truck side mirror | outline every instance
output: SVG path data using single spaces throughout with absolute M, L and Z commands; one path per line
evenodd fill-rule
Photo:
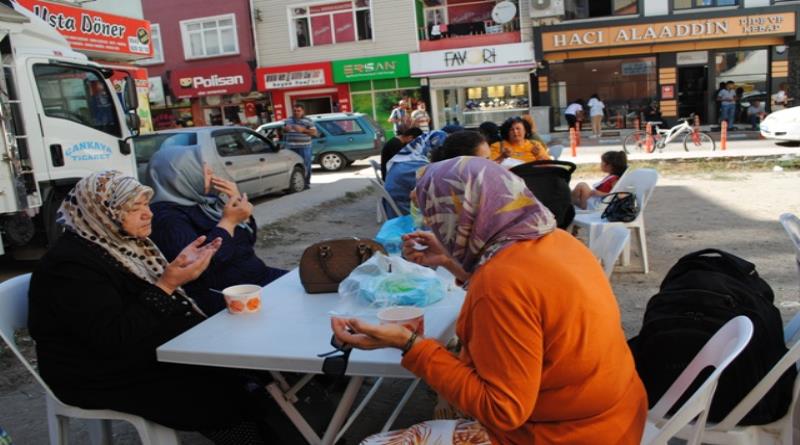
M 126 73 L 125 89 L 124 94 L 126 110 L 124 111 L 129 112 L 133 111 L 135 113 L 138 108 L 138 95 L 135 80 L 130 73 Z M 138 124 L 136 128 L 138 129 Z

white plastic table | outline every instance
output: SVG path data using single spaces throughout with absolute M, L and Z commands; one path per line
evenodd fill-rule
M 332 350 L 331 341 L 330 311 L 335 310 L 340 301 L 338 294 L 305 294 L 296 269 L 262 289 L 262 309 L 254 314 L 235 315 L 222 311 L 158 348 L 157 355 L 159 361 L 174 363 L 272 371 L 277 380 L 266 387 L 272 396 L 310 444 L 330 445 L 339 439 L 375 392 L 384 378 L 415 378 L 400 365 L 401 355 L 398 349 L 385 349 L 370 351 L 352 350 L 345 375 L 352 376 L 323 437 L 317 435 L 295 407 L 296 393 L 316 374 L 321 374 L 323 359 L 316 355 Z M 454 335 L 455 324 L 464 296 L 463 289 L 450 285 L 445 299 L 425 308 L 425 336 L 445 342 Z M 380 377 L 345 425 L 346 419 L 365 377 Z M 278 372 L 295 372 L 307 375 L 292 387 L 288 385 Z M 389 428 L 416 386 L 416 379 L 383 429 Z M 366 321 L 377 322 L 373 317 L 363 316 Z

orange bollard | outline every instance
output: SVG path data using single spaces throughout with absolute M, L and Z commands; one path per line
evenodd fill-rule
M 571 153 L 573 158 L 577 156 L 577 139 L 576 135 L 577 133 L 575 128 L 570 128 L 570 141 Z
M 692 137 L 692 140 L 695 145 L 700 145 L 699 130 L 700 123 L 699 116 L 695 116 L 694 121 Z
M 651 153 L 653 150 L 652 126 L 650 122 L 648 122 L 645 127 L 646 136 L 645 139 L 645 149 L 647 153 Z
M 637 117 L 634 121 L 635 130 L 638 131 L 641 129 L 641 125 L 639 117 L 638 119 Z
M 728 124 L 726 120 L 723 120 L 721 124 L 720 145 L 722 151 L 723 149 L 723 151 L 727 149 L 727 138 Z
M 576 124 L 577 128 L 576 133 L 575 131 L 576 137 L 576 145 L 579 146 L 581 145 L 581 131 L 582 121 L 578 120 Z
M 616 128 L 619 129 L 623 129 L 623 121 L 622 116 L 621 114 L 617 114 L 616 119 Z

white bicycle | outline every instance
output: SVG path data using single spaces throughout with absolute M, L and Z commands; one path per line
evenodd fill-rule
M 642 152 L 652 152 L 656 150 L 663 151 L 667 144 L 678 141 L 679 137 L 682 136 L 682 142 L 685 151 L 696 150 L 704 150 L 711 151 L 715 150 L 715 142 L 709 134 L 695 129 L 691 126 L 689 122 L 695 120 L 693 115 L 687 118 L 680 118 L 677 125 L 669 129 L 660 129 L 658 125 L 662 122 L 650 122 L 653 126 L 655 134 L 651 135 L 652 141 L 648 144 L 646 131 L 639 130 L 632 133 L 623 140 L 623 147 L 626 153 L 631 153 L 631 151 Z

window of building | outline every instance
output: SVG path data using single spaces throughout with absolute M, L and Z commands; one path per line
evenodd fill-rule
M 688 9 L 708 7 L 731 6 L 736 6 L 739 4 L 739 0 L 674 0 L 674 10 Z
M 153 57 L 139 61 L 138 64 L 143 65 L 150 65 L 164 63 L 163 47 L 160 35 L 160 28 L 159 24 L 152 23 L 151 26 L 151 43 L 153 51 Z
M 68 120 L 116 136 L 121 136 L 121 131 L 113 99 L 106 83 L 96 72 L 76 67 L 56 65 L 36 64 L 34 68 L 34 74 L 41 102 L 46 116 Z
M 239 54 L 238 40 L 236 30 L 235 14 L 228 14 L 219 16 L 180 21 L 185 58 L 190 59 L 212 57 L 235 54 Z
M 528 112 L 529 107 L 528 92 L 528 85 L 524 83 L 515 83 L 470 87 L 463 89 L 456 88 L 440 89 L 434 90 L 439 108 L 435 111 L 439 125 L 454 124 L 468 126 L 476 126 L 485 121 L 492 121 L 501 124 L 505 119 Z
M 554 128 L 559 129 L 566 129 L 567 125 L 563 112 L 569 104 L 579 99 L 585 102 L 595 93 L 604 102 L 608 116 L 607 122 L 629 128 L 634 127 L 635 121 L 650 104 L 657 101 L 657 66 L 655 57 L 633 57 L 601 60 L 568 62 L 550 65 L 550 90 L 551 101 L 554 111 Z
M 370 0 L 352 0 L 332 3 L 327 3 L 304 6 L 290 6 L 293 41 L 294 47 L 305 47 L 326 45 L 372 39 L 371 7 Z
M 428 40 L 435 40 L 452 37 L 472 35 L 494 34 L 498 33 L 519 31 L 519 2 L 515 0 L 509 0 L 515 5 L 517 13 L 512 20 L 504 23 L 495 23 L 492 17 L 492 11 L 497 4 L 497 0 L 417 0 L 419 6 L 418 13 L 424 18 L 424 28 L 419 34 Z
M 565 20 L 585 19 L 614 16 L 620 16 L 638 14 L 638 0 L 565 0 Z

